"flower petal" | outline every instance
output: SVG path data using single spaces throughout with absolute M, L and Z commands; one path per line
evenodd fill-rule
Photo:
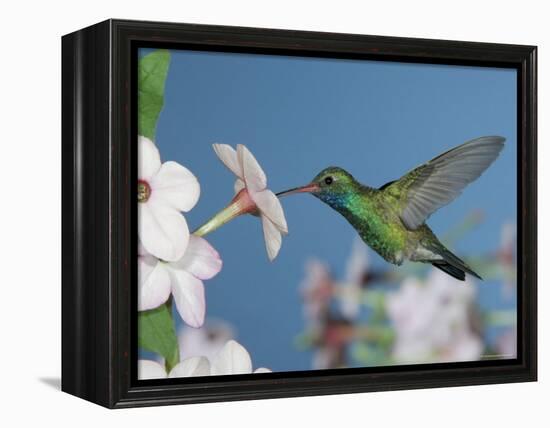
M 141 241 L 138 236 L 138 247 L 137 252 L 138 256 L 144 256 L 149 255 L 149 254 L 141 242 Z
M 148 202 L 144 203 L 138 203 L 138 230 L 139 238 L 144 248 L 151 254 L 160 259 L 167 261 L 173 261 L 178 260 L 183 256 L 189 240 L 189 230 L 185 219 L 182 214 L 172 208 L 160 204 L 156 204 Z
M 187 377 L 206 376 L 210 375 L 210 364 L 207 358 L 203 357 L 190 357 L 177 364 L 170 372 L 169 375 L 170 378 Z
M 170 161 L 163 163 L 159 170 L 149 181 L 151 189 L 150 203 L 161 203 L 171 207 L 179 211 L 188 211 L 194 207 L 198 200 L 200 195 L 200 186 L 196 177 L 186 168 L 175 162 Z
M 244 347 L 234 340 L 229 340 L 224 346 L 215 358 L 211 368 L 211 374 L 214 375 L 239 374 L 248 374 L 252 372 L 252 364 L 250 356 L 248 352 Z
M 279 230 L 271 221 L 270 219 L 263 215 L 261 216 L 264 235 L 265 245 L 269 260 L 272 261 L 275 259 L 280 249 L 282 242 L 281 232 Z
M 237 153 L 232 147 L 226 144 L 213 144 L 212 146 L 215 152 L 218 157 L 226 167 L 238 177 L 244 180 L 244 176 L 242 166 L 238 158 Z
M 160 169 L 161 165 L 160 154 L 158 149 L 151 140 L 143 136 L 138 136 L 138 178 L 144 180 L 149 180 Z
M 191 234 L 187 248 L 183 257 L 179 261 L 172 263 L 180 269 L 187 271 L 196 277 L 203 280 L 209 279 L 216 275 L 222 268 L 222 261 L 217 251 L 203 238 L 192 235 Z
M 261 367 L 257 369 L 252 372 L 256 374 L 259 373 L 270 373 L 273 371 L 267 368 Z
M 142 311 L 154 309 L 167 301 L 170 295 L 171 288 L 169 275 L 166 269 L 156 257 L 149 255 L 138 257 L 138 310 Z
M 282 205 L 276 195 L 270 189 L 266 189 L 262 191 L 249 194 L 263 215 L 267 216 L 277 227 L 282 233 L 286 234 L 288 233 L 288 229 Z
M 245 183 L 239 178 L 235 181 L 234 186 L 234 190 L 235 194 L 239 193 L 241 190 L 245 188 Z
M 170 263 L 168 266 L 172 279 L 172 291 L 176 307 L 181 317 L 189 326 L 197 328 L 203 326 L 205 315 L 205 295 L 203 282 L 186 271 L 177 267 Z
M 138 379 L 160 379 L 168 377 L 165 370 L 158 362 L 150 360 L 138 360 Z
M 243 174 L 243 178 L 247 188 L 253 193 L 264 190 L 267 185 L 267 179 L 263 170 L 253 155 L 244 145 L 238 144 L 237 147 L 237 154 L 242 166 Z

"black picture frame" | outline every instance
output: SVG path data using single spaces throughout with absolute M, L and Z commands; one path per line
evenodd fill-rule
M 537 379 L 537 178 L 536 46 L 512 45 L 218 26 L 115 20 L 108 20 L 62 37 L 62 390 L 95 403 L 111 408 L 376 391 L 533 381 Z M 137 381 L 136 302 L 136 221 L 135 184 L 137 175 L 136 132 L 136 49 L 142 46 L 339 58 L 352 58 L 425 63 L 504 67 L 517 69 L 518 134 L 518 356 L 512 360 L 281 373 L 209 377 L 196 380 Z

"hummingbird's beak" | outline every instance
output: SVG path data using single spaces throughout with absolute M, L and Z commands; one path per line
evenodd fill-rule
M 279 197 L 300 193 L 310 193 L 315 192 L 319 189 L 319 185 L 316 183 L 311 183 L 304 186 L 294 188 L 281 192 L 277 193 L 276 196 Z

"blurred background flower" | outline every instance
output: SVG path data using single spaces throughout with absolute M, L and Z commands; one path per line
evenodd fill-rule
M 463 285 L 443 272 L 431 269 L 426 279 L 422 281 L 413 277 L 406 278 L 396 292 L 388 293 L 386 300 L 386 311 L 395 335 L 391 353 L 391 357 L 398 363 L 417 363 L 437 361 L 444 362 L 478 360 L 482 355 L 483 343 L 476 325 L 478 318 L 475 303 L 475 287 L 469 276 Z
M 418 269 L 414 264 L 398 267 L 387 264 L 375 269 L 370 265 L 366 246 L 358 240 L 354 241 L 342 280 L 335 279 L 326 264 L 319 260 L 310 260 L 305 265 L 305 275 L 302 285 L 305 329 L 297 338 L 296 343 L 299 349 L 313 351 L 311 365 L 314 369 L 425 363 L 473 361 L 474 360 L 515 357 L 517 344 L 515 299 L 509 292 L 515 290 L 516 247 L 513 223 L 505 223 L 502 228 L 502 244 L 496 251 L 480 255 L 469 260 L 484 277 L 484 282 L 468 276 L 465 282 L 460 282 L 436 269 Z M 479 212 L 474 212 L 447 234 L 447 240 L 458 241 L 479 224 L 483 218 Z
M 225 321 L 208 319 L 201 329 L 192 328 L 185 326 L 181 328 L 178 337 L 181 359 L 197 356 L 203 356 L 212 360 L 225 344 L 228 341 L 235 338 L 234 328 Z

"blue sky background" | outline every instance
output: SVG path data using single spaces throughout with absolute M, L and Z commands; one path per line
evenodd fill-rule
M 211 147 L 211 143 L 245 144 L 254 154 L 267 174 L 269 187 L 275 192 L 306 183 L 322 169 L 330 165 L 342 166 L 365 184 L 380 186 L 446 150 L 473 138 L 486 135 L 501 135 L 508 139 L 502 155 L 479 180 L 468 187 L 462 196 L 433 215 L 428 223 L 436 233 L 443 234 L 475 209 L 484 211 L 485 222 L 458 242 L 453 249 L 458 255 L 472 255 L 497 249 L 499 243 L 502 223 L 516 220 L 516 71 L 509 69 L 325 59 L 206 52 L 173 51 L 165 90 L 165 105 L 159 120 L 156 139 L 163 161 L 174 160 L 189 168 L 201 182 L 201 196 L 198 204 L 186 217 L 193 230 L 229 202 L 233 195 L 234 176 L 219 162 Z M 311 368 L 311 354 L 296 350 L 293 340 L 303 327 L 302 308 L 298 286 L 303 277 L 305 261 L 314 256 L 326 261 L 337 275 L 342 275 L 355 233 L 343 218 L 312 196 L 300 195 L 282 200 L 290 233 L 284 240 L 280 254 L 273 264 L 267 260 L 260 221 L 251 215 L 237 219 L 207 237 L 223 257 L 224 267 L 218 276 L 206 282 L 207 317 L 226 320 L 236 328 L 238 339 L 251 353 L 255 367 L 266 366 L 276 370 L 302 370 Z M 489 284 L 479 290 L 487 306 L 492 304 Z M 374 264 L 384 263 L 378 255 L 370 251 Z

